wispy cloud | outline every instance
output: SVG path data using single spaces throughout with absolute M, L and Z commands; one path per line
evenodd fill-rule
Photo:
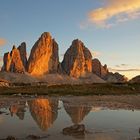
M 136 71 L 140 71 L 140 69 L 119 69 L 109 68 L 110 71 L 121 72 L 129 72 Z
M 90 22 L 97 25 L 102 27 L 106 27 L 108 28 L 114 25 L 115 24 L 135 19 L 140 18 L 140 0 L 105 0 L 107 1 L 106 4 L 99 8 L 91 11 L 88 14 L 88 18 L 89 22 Z
M 2 46 L 6 44 L 6 40 L 2 38 L 0 38 L 0 46 Z
M 128 67 L 130 65 L 126 64 L 122 64 L 118 65 L 116 65 L 114 66 L 118 68 L 123 67 Z
M 95 57 L 99 57 L 103 54 L 101 52 L 97 51 L 91 51 L 92 56 Z

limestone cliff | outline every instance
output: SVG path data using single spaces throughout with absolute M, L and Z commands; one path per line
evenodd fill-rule
M 26 47 L 26 43 L 24 42 L 22 43 L 21 44 L 18 48 L 18 49 L 20 53 L 20 55 L 24 68 L 27 69 L 27 56 Z
M 109 73 L 106 63 L 103 67 L 101 63 L 98 59 L 93 59 L 92 62 L 92 72 L 98 76 L 104 79 L 104 77 Z
M 43 75 L 49 73 L 57 73 L 58 69 L 59 62 L 58 51 L 58 45 L 55 40 L 51 37 L 50 33 L 46 32 L 44 32 L 39 39 L 34 45 L 31 51 L 31 53 L 29 57 L 28 64 L 28 72 L 32 75 Z
M 3 62 L 5 62 L 3 64 L 2 71 L 12 72 L 19 73 L 24 73 L 25 71 L 25 69 L 21 59 L 20 53 L 18 49 L 14 46 L 13 47 L 13 48 L 10 54 L 9 52 L 4 54 Z
M 73 41 L 71 46 L 70 47 L 66 52 L 64 56 L 64 58 L 62 62 L 62 67 L 64 71 L 64 72 L 73 77 L 76 77 L 77 78 L 84 74 L 92 72 L 92 56 L 89 50 L 84 46 L 83 42 L 77 39 Z

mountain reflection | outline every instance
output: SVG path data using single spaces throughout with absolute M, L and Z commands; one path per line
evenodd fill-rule
M 51 126 L 56 119 L 58 114 L 58 100 L 56 99 L 36 99 L 28 102 L 30 112 L 33 118 L 37 124 L 41 129 L 41 130 L 46 131 L 47 131 L 50 126 L 51 128 Z
M 92 108 L 90 107 L 85 106 L 77 104 L 72 105 L 72 103 L 70 103 L 63 101 L 63 104 L 66 111 L 71 118 L 71 119 L 74 124 L 78 124 L 84 119 L 87 114 L 88 116 L 88 114 Z
M 17 100 L 17 102 L 10 106 L 9 109 L 11 115 L 12 117 L 15 113 L 21 121 L 22 119 L 23 121 L 25 113 L 26 109 L 25 111 L 26 105 L 26 101 L 22 101 L 18 102 Z

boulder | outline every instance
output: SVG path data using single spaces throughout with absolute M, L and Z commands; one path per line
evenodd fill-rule
M 31 53 L 29 57 L 28 64 L 27 68 L 29 73 L 32 75 L 36 75 L 37 76 L 46 74 L 51 73 L 57 73 L 58 69 L 59 62 L 58 51 L 58 45 L 55 40 L 51 37 L 50 33 L 46 32 L 45 31 L 34 45 L 31 51 Z
M 68 127 L 64 128 L 63 130 L 63 134 L 66 135 L 78 136 L 79 134 L 80 136 L 83 135 L 84 137 L 85 133 L 85 126 L 82 124 L 78 124 Z
M 76 77 L 77 78 L 84 74 L 92 72 L 92 56 L 89 50 L 85 46 L 82 41 L 81 41 L 77 39 L 73 41 L 71 46 L 70 47 L 66 52 L 64 56 L 64 58 L 62 62 L 62 67 L 64 71 L 64 72 L 73 77 Z

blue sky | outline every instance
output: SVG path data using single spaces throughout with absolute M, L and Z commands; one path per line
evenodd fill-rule
M 71 44 L 72 40 L 78 38 L 84 42 L 85 46 L 89 48 L 93 54 L 93 57 L 99 58 L 103 64 L 107 64 L 108 66 L 113 72 L 118 71 L 123 74 L 125 74 L 130 78 L 136 75 L 140 74 L 140 8 L 140 4 L 139 0 L 124 0 L 124 3 L 121 4 L 121 0 L 116 1 L 114 0 L 61 0 L 58 1 L 54 0 L 48 1 L 50 0 L 0 0 L 0 39 L 5 41 L 7 43 L 0 43 L 0 56 L 2 56 L 4 52 L 10 51 L 14 43 L 17 47 L 24 40 L 27 44 L 28 55 L 32 46 L 42 33 L 47 31 L 51 33 L 58 43 L 59 47 L 60 60 L 62 61 L 63 55 L 68 48 Z M 123 4 L 128 6 L 124 7 L 121 7 Z

